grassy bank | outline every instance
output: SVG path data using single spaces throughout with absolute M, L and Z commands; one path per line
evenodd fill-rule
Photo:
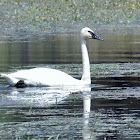
M 39 34 L 42 33 L 57 32 L 74 31 L 79 30 L 82 26 L 98 27 L 102 26 L 103 28 L 110 27 L 111 30 L 116 27 L 123 26 L 135 27 L 139 26 L 139 22 L 140 4 L 139 0 L 124 0 L 126 1 L 120 0 L 90 0 L 92 1 L 86 0 L 81 1 L 75 0 L 48 0 L 50 1 L 42 0 L 0 0 L 0 25 L 1 35 L 22 34 L 28 34 L 35 33 Z

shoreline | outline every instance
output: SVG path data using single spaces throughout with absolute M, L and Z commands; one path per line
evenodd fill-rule
M 30 29 L 18 28 L 18 30 L 14 30 L 8 29 L 3 28 L 0 33 L 0 39 L 5 38 L 10 38 L 8 37 L 15 39 L 23 39 L 27 37 L 28 36 L 39 36 L 51 34 L 55 35 L 60 34 L 75 34 L 79 34 L 80 30 L 84 27 L 86 27 L 86 25 L 74 25 L 70 24 L 72 25 L 67 25 L 66 27 L 58 26 L 59 30 L 51 28 L 47 31 L 41 31 L 40 27 L 39 29 L 35 31 L 33 31 Z M 124 34 L 122 35 L 129 34 L 140 34 L 140 25 L 117 25 L 113 26 L 109 25 L 95 25 L 95 26 L 91 24 L 92 25 L 87 24 L 87 26 L 94 30 L 97 34 Z
M 33 0 L 32 2 L 24 0 L 22 1 L 20 0 L 15 2 L 14 0 L 9 1 L 5 0 L 0 3 L 0 38 L 11 36 L 16 36 L 37 35 L 54 34 L 61 33 L 59 34 L 68 33 L 75 33 L 80 31 L 83 27 L 87 26 L 96 31 L 100 33 L 107 33 L 132 34 L 140 34 L 139 13 L 139 5 L 140 3 L 136 0 L 132 1 L 130 0 L 122 1 L 118 0 L 114 1 L 104 0 L 89 2 L 85 0 L 81 1 L 70 0 L 72 1 L 64 0 L 53 0 L 47 1 L 43 0 L 39 1 Z

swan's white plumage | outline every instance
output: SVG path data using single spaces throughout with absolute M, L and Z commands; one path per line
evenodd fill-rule
M 47 68 L 35 68 L 27 70 L 22 70 L 9 74 L 1 74 L 2 78 L 3 76 L 11 86 L 15 86 L 16 85 L 18 81 L 22 80 L 28 86 L 60 86 L 83 85 L 87 85 L 91 83 L 90 74 L 90 65 L 88 53 L 86 45 L 86 40 L 89 39 L 95 39 L 104 40 L 102 39 L 93 33 L 93 32 L 90 28 L 86 27 L 81 30 L 81 48 L 82 52 L 83 68 L 83 74 L 81 80 L 76 79 L 66 73 L 59 70 Z
M 2 77 L 6 78 L 8 82 L 11 86 L 14 86 L 19 80 L 23 80 L 24 81 L 26 85 L 31 86 L 57 86 L 72 85 L 76 85 L 74 84 L 79 85 L 83 83 L 81 81 L 74 78 L 66 73 L 55 69 L 45 68 L 34 68 L 32 69 L 26 70 L 22 70 L 6 75 L 8 74 L 2 74 Z M 53 74 L 53 78 L 52 76 Z

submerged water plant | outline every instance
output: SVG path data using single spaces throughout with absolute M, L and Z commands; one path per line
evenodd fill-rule
M 30 106 L 29 113 L 33 112 L 32 111 L 32 103 Z

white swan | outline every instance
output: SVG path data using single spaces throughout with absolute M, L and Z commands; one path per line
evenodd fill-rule
M 90 71 L 90 65 L 88 53 L 86 45 L 86 41 L 89 39 L 94 39 L 103 40 L 103 39 L 96 35 L 90 28 L 86 27 L 81 30 L 81 48 L 82 52 L 83 70 L 83 74 L 81 80 L 76 79 L 66 73 L 59 70 L 47 68 L 35 68 L 27 70 L 20 70 L 16 72 L 9 74 L 1 74 L 1 77 L 4 77 L 11 86 L 21 87 L 32 86 L 62 86 L 83 85 L 87 85 L 91 84 Z

